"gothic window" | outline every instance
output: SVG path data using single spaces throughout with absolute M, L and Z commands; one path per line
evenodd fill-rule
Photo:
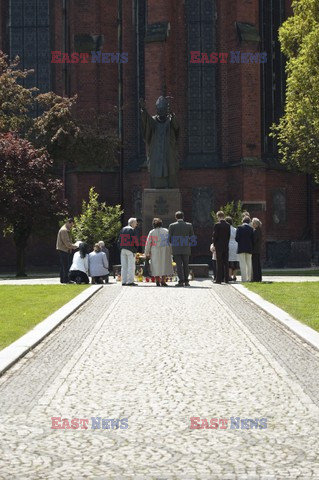
M 217 122 L 216 99 L 216 64 L 211 63 L 205 64 L 190 64 L 190 51 L 197 51 L 209 53 L 216 52 L 216 33 L 215 0 L 186 0 L 186 4 L 188 35 L 188 135 L 189 142 L 188 149 L 188 158 L 185 166 L 199 168 L 212 166 L 216 163 L 217 157 Z
M 145 98 L 145 46 L 144 42 L 146 34 L 147 16 L 147 0 L 134 0 L 133 5 L 135 36 L 135 43 L 136 61 L 135 65 L 136 73 L 136 81 L 132 98 L 134 98 L 134 105 L 135 115 L 133 124 L 130 128 L 134 128 L 134 138 L 131 139 L 132 148 L 127 151 L 126 154 L 125 169 L 128 171 L 138 171 L 142 165 L 146 162 L 144 138 L 142 132 L 139 102 L 140 97 Z
M 283 54 L 281 53 L 278 35 L 279 28 L 285 19 L 285 0 L 260 0 L 261 28 L 260 27 L 262 42 L 261 51 L 267 51 L 267 63 L 261 64 L 262 72 L 262 129 L 263 151 L 266 158 L 276 156 L 277 152 L 275 141 L 269 136 L 271 124 L 278 122 L 284 111 L 285 89 L 285 64 Z
M 145 98 L 145 51 L 144 40 L 146 32 L 147 16 L 147 2 L 144 0 L 137 0 L 136 5 L 136 12 L 138 28 L 137 49 L 137 68 L 138 72 L 137 99 L 141 97 Z M 138 111 L 138 119 L 137 123 L 138 127 L 138 155 L 144 159 L 145 155 L 145 145 L 141 130 L 140 123 L 139 106 L 136 110 Z
M 24 86 L 28 88 L 35 86 L 43 93 L 51 90 L 50 37 L 49 6 L 49 0 L 9 0 L 9 34 L 10 58 L 12 59 L 18 56 L 21 58 L 20 67 L 26 69 L 33 69 L 36 71 L 24 80 Z

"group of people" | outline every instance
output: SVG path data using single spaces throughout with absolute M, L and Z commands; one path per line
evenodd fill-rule
M 80 242 L 72 243 L 71 232 L 74 222 L 74 218 L 69 218 L 67 222 L 60 229 L 58 233 L 56 248 L 58 251 L 60 259 L 60 283 L 65 284 L 70 283 L 85 284 L 89 284 L 89 275 L 92 279 L 92 283 L 98 283 L 96 284 L 108 283 L 109 273 L 109 253 L 105 246 L 104 242 L 100 241 L 94 245 L 93 251 L 90 254 L 88 246 L 85 242 Z M 77 250 L 72 256 L 73 250 Z
M 170 224 L 168 229 L 162 227 L 162 219 L 158 218 L 154 218 L 152 224 L 153 228 L 148 235 L 145 244 L 145 253 L 146 259 L 150 261 L 151 275 L 155 277 L 157 286 L 167 287 L 166 278 L 173 275 L 172 254 L 176 263 L 178 279 L 177 287 L 189 287 L 189 259 L 191 252 L 191 246 L 194 233 L 192 224 L 184 221 L 184 213 L 180 211 L 175 213 L 176 222 Z M 137 222 L 137 218 L 129 218 L 127 226 L 122 229 L 119 235 L 118 244 L 121 254 L 121 278 L 123 286 L 138 286 L 134 283 L 135 267 L 135 254 L 138 250 L 139 242 L 138 236 L 136 232 Z
M 210 248 L 213 255 L 214 277 L 214 282 L 220 284 L 223 282 L 228 283 L 232 280 L 236 282 L 236 272 L 240 267 L 242 282 L 262 282 L 261 261 L 262 233 L 261 231 L 262 223 L 258 218 L 251 219 L 248 212 L 244 212 L 242 218 L 242 225 L 235 228 L 231 217 L 225 217 L 224 212 L 220 210 L 217 214 L 218 222 L 215 224 L 213 234 L 212 243 Z
M 261 282 L 262 278 L 261 269 L 262 224 L 258 218 L 251 219 L 248 212 L 244 212 L 241 225 L 235 228 L 231 217 L 225 217 L 224 212 L 220 211 L 216 213 L 218 221 L 214 227 L 211 248 L 215 283 L 219 284 L 223 282 L 236 281 L 237 271 L 240 267 L 242 282 Z M 152 224 L 153 228 L 149 233 L 145 242 L 145 253 L 146 261 L 150 263 L 151 275 L 155 278 L 157 286 L 167 287 L 166 278 L 173 276 L 172 255 L 176 264 L 178 279 L 177 287 L 189 287 L 189 260 L 191 253 L 191 246 L 196 245 L 196 240 L 192 224 L 184 221 L 184 212 L 179 211 L 175 213 L 176 222 L 170 224 L 168 229 L 162 227 L 162 219 L 154 218 Z M 60 257 L 60 283 L 89 283 L 89 276 L 92 276 L 92 283 L 108 283 L 109 269 L 109 255 L 103 241 L 96 243 L 91 254 L 86 243 L 82 242 L 72 243 L 71 230 L 74 224 L 73 218 L 69 218 L 65 225 L 59 230 L 56 247 Z M 121 257 L 121 280 L 123 286 L 138 286 L 134 281 L 135 273 L 135 255 L 141 246 L 137 229 L 138 222 L 136 218 L 129 218 L 128 225 L 121 229 L 118 239 L 118 245 Z M 73 250 L 77 250 L 74 254 L 72 259 Z

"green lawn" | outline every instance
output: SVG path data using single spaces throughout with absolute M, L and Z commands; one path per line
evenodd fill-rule
M 0 287 L 0 350 L 8 345 L 30 330 L 36 325 L 65 304 L 88 287 L 87 285 L 8 285 L 4 285 Z
M 274 283 L 276 282 L 270 284 L 246 283 L 245 286 L 250 290 L 258 294 L 268 301 L 283 309 L 293 317 L 314 329 L 319 331 L 319 282 L 306 282 L 294 283 L 282 282 Z
M 319 276 L 319 269 L 313 269 L 311 270 L 293 270 L 289 271 L 285 270 L 267 270 L 262 272 L 263 276 Z

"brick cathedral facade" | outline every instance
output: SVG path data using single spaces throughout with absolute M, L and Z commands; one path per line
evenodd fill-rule
M 176 113 L 181 131 L 179 142 L 179 185 L 182 195 L 183 209 L 188 220 L 193 222 L 199 242 L 192 252 L 198 260 L 208 256 L 213 225 L 210 212 L 233 200 L 241 200 L 252 215 L 262 219 L 264 235 L 264 258 L 267 263 L 293 265 L 310 260 L 310 254 L 319 250 L 319 192 L 307 175 L 288 172 L 279 164 L 275 144 L 268 135 L 271 124 L 278 120 L 283 111 L 285 87 L 284 61 L 278 41 L 278 28 L 291 11 L 289 0 L 55 0 L 0 0 L 0 48 L 12 57 L 19 53 L 25 68 L 35 68 L 35 75 L 28 80 L 44 92 L 52 90 L 61 95 L 78 95 L 77 115 L 85 119 L 117 109 L 117 125 L 123 140 L 123 146 L 120 167 L 102 171 L 89 167 L 67 171 L 66 187 L 72 213 L 77 213 L 91 186 L 95 186 L 102 199 L 111 204 L 123 202 L 126 217 L 141 216 L 142 189 L 150 187 L 145 162 L 145 145 L 141 133 L 138 103 L 139 96 L 145 98 L 149 112 L 155 114 L 155 101 L 161 94 L 170 97 L 171 109 Z M 105 52 L 128 52 L 128 63 L 51 64 L 51 51 L 59 51 L 68 53 L 98 50 Z M 234 52 L 249 53 L 267 52 L 267 63 L 237 63 L 228 61 L 224 63 L 190 63 L 191 51 L 226 53 Z M 33 263 L 54 262 L 54 242 L 48 238 L 46 248 L 50 252 L 43 261 L 41 248 L 29 247 Z

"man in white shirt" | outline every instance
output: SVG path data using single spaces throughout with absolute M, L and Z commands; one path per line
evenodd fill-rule
M 138 237 L 135 230 L 137 226 L 137 218 L 130 218 L 128 221 L 128 225 L 122 229 L 119 235 L 118 244 L 121 254 L 121 269 L 122 285 L 131 286 L 138 286 L 134 283 L 135 267 L 135 255 L 137 251 L 138 243 Z

